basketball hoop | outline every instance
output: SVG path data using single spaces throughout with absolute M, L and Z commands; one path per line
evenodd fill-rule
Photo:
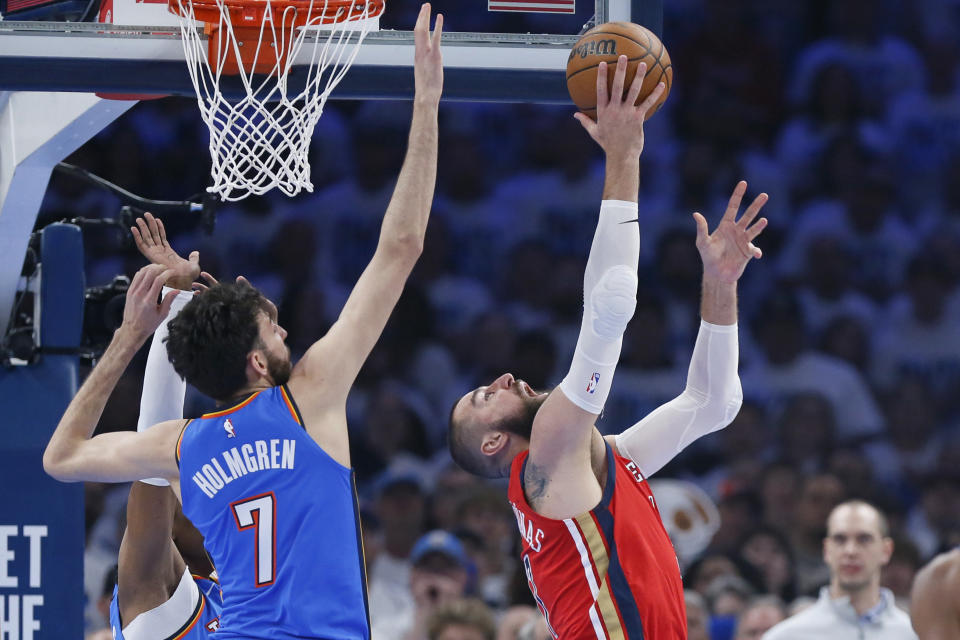
M 312 190 L 308 154 L 313 131 L 329 95 L 347 72 L 373 22 L 384 10 L 384 0 L 168 0 L 169 10 L 177 16 L 190 75 L 197 93 L 201 114 L 210 131 L 213 186 L 206 189 L 226 201 L 238 201 L 250 195 L 261 195 L 275 187 L 289 196 Z M 294 96 L 288 84 L 289 73 L 297 59 L 307 60 L 305 86 Z M 224 97 L 222 80 L 236 76 L 242 86 L 242 97 L 234 102 Z M 205 42 L 195 25 L 195 21 L 204 22 Z

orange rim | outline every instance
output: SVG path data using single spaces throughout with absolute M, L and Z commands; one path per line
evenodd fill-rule
M 268 7 L 272 8 L 275 14 L 280 14 L 288 8 L 297 9 L 291 24 L 300 26 L 308 24 L 314 25 L 335 24 L 367 18 L 377 18 L 382 14 L 384 7 L 384 0 L 281 0 L 224 0 L 222 5 L 208 0 L 183 0 L 183 4 L 192 6 L 193 16 L 196 20 L 208 23 L 220 23 L 223 8 L 229 12 L 231 25 L 257 27 L 262 24 Z M 181 8 L 181 0 L 168 0 L 168 8 L 171 12 L 186 17 Z

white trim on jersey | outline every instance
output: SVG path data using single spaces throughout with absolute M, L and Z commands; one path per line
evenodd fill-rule
M 594 573 L 591 559 L 582 536 L 575 522 L 571 519 L 564 519 L 563 521 L 569 531 L 580 556 L 581 563 L 584 569 L 594 602 L 590 606 L 589 613 L 592 624 L 598 640 L 606 640 L 607 636 L 601 622 L 597 611 L 596 600 L 599 592 L 599 588 Z
M 122 633 L 125 640 L 153 640 L 170 637 L 179 631 L 195 612 L 201 595 L 199 589 L 188 569 L 186 569 L 173 595 L 164 603 L 137 616 L 122 629 Z

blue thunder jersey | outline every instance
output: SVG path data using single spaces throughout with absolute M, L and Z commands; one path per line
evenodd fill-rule
M 219 585 L 214 581 L 193 575 L 194 581 L 199 589 L 200 595 L 195 610 L 189 613 L 181 628 L 165 640 L 208 640 L 208 636 L 217 630 L 219 625 L 218 619 L 222 608 L 222 597 Z M 109 611 L 110 624 L 114 640 L 126 640 L 122 631 L 124 625 L 120 617 L 118 598 L 118 587 L 115 585 Z
M 205 546 L 217 570 L 225 599 L 217 639 L 281 639 L 368 640 L 370 635 L 365 569 L 353 472 L 332 459 L 305 431 L 300 413 L 285 385 L 253 394 L 238 405 L 186 423 L 177 446 L 183 512 L 204 536 Z

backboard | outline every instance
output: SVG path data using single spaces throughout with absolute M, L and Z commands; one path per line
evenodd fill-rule
M 53 166 L 134 105 L 136 100 L 102 100 L 94 92 L 145 96 L 196 95 L 186 64 L 179 30 L 173 21 L 122 25 L 84 22 L 22 21 L 0 16 L 0 336 L 5 332 L 31 230 Z M 487 11 L 493 0 L 433 0 L 433 11 L 445 14 L 444 55 L 444 101 L 488 101 L 571 104 L 566 90 L 565 69 L 569 50 L 582 32 L 594 24 L 616 20 L 640 23 L 660 35 L 662 26 L 662 0 L 573 0 L 573 13 L 557 12 L 531 14 L 514 11 Z M 413 96 L 413 25 L 421 0 L 388 0 L 377 31 L 367 36 L 351 69 L 333 92 L 331 99 L 401 99 Z M 305 83 L 302 62 L 296 59 L 288 81 L 293 90 Z M 516 4 L 567 5 L 571 0 L 511 0 Z M 229 83 L 223 92 L 231 98 Z
M 445 100 L 569 103 L 564 76 L 567 54 L 580 33 L 593 24 L 613 20 L 635 21 L 660 34 L 663 0 L 433 0 L 434 12 L 444 12 L 447 27 L 444 36 Z M 9 20 L 0 21 L 0 90 L 102 92 L 149 95 L 195 95 L 184 62 L 179 33 L 168 25 L 110 25 L 108 33 L 100 23 L 29 22 Z M 421 0 L 388 0 L 379 31 L 367 37 L 352 68 L 331 98 L 402 98 L 412 96 L 413 24 Z M 573 12 L 529 13 L 511 10 L 524 4 L 528 6 L 573 8 Z M 295 65 L 289 84 L 295 87 L 299 77 Z M 488 7 L 507 9 L 489 12 Z

